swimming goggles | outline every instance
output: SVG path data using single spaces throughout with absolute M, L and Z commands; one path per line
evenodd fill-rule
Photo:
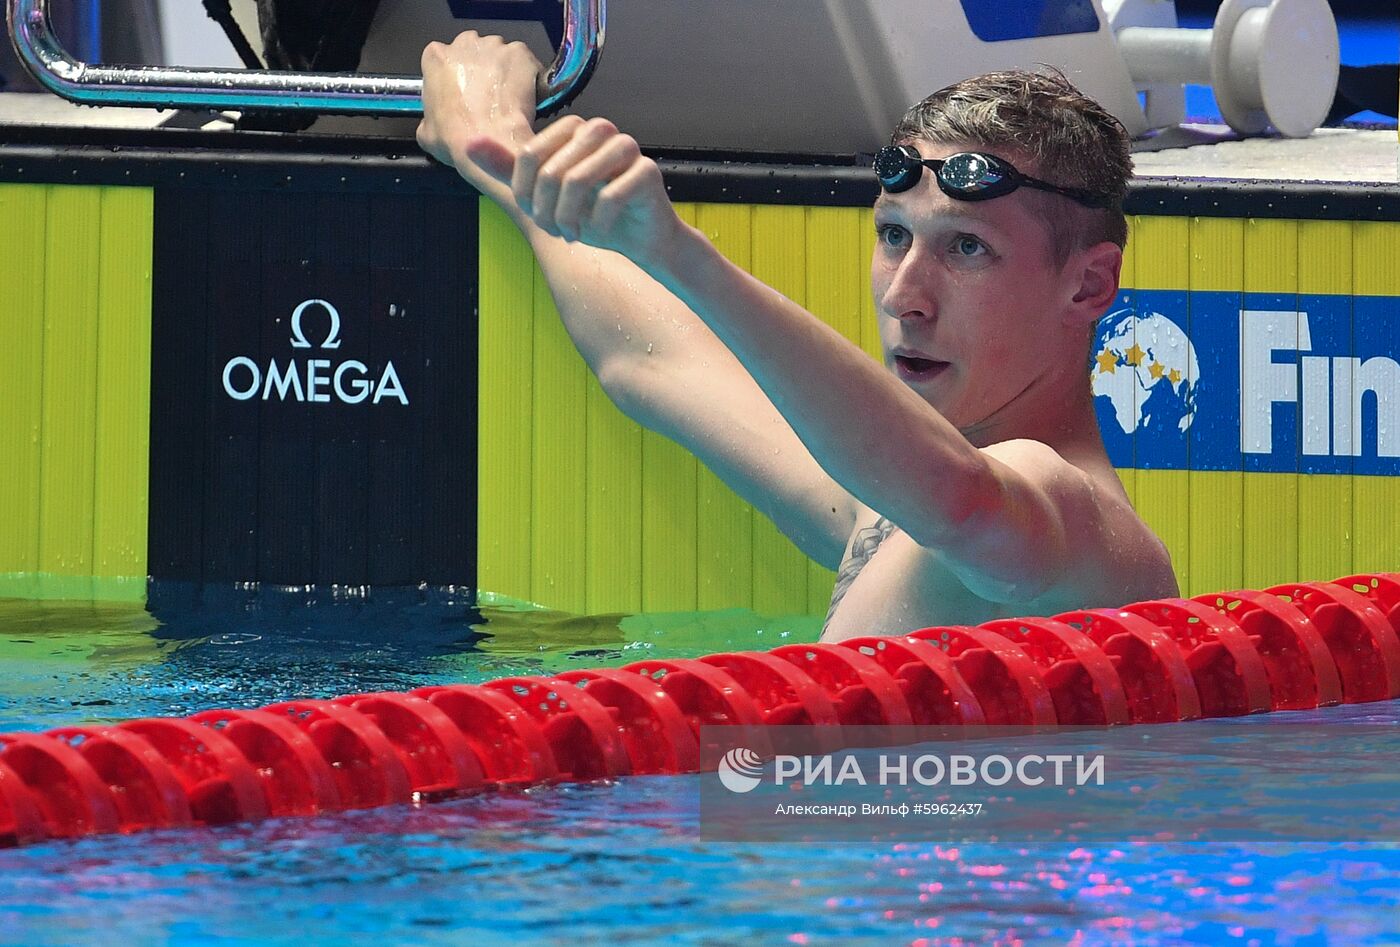
M 1103 197 L 1086 190 L 1058 186 L 1022 173 L 1008 162 L 994 155 L 975 152 L 961 152 L 942 159 L 925 159 L 911 145 L 892 145 L 881 148 L 874 160 L 873 167 L 883 189 L 891 194 L 907 191 L 916 185 L 925 166 L 933 171 L 940 189 L 951 198 L 966 201 L 983 201 L 1006 195 L 1024 186 L 1062 195 L 1087 206 L 1102 207 L 1107 203 Z

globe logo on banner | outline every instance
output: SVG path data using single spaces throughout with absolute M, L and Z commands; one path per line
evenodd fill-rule
M 1110 412 L 1124 434 L 1165 434 L 1180 439 L 1195 421 L 1200 374 L 1195 348 L 1186 333 L 1172 320 L 1156 312 L 1140 315 L 1130 308 L 1109 313 L 1099 323 L 1090 370 L 1094 398 L 1107 400 Z
M 734 793 L 748 793 L 760 784 L 762 772 L 762 759 L 756 752 L 744 747 L 735 747 L 724 754 L 717 767 L 717 775 L 725 788 Z

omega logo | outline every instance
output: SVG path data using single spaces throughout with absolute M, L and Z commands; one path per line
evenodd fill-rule
M 228 396 L 236 401 L 263 400 L 293 401 L 307 403 L 330 403 L 333 398 L 345 404 L 359 404 L 368 400 L 375 405 L 389 398 L 407 407 L 409 400 L 392 361 L 387 361 L 377 381 L 373 379 L 365 363 L 352 359 L 334 364 L 327 358 L 288 359 L 284 369 L 274 357 L 264 369 L 248 356 L 235 356 L 225 364 L 222 374 L 223 388 Z M 290 345 L 294 349 L 311 349 L 314 345 L 307 339 L 303 325 L 303 317 L 309 308 L 318 307 L 329 316 L 328 332 L 318 347 L 322 350 L 334 350 L 340 347 L 341 316 L 328 300 L 310 299 L 299 304 L 292 313 Z

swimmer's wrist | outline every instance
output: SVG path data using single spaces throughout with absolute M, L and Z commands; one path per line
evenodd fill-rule
M 667 226 L 649 245 L 649 250 L 644 259 L 633 260 L 642 270 L 668 288 L 678 290 L 685 281 L 685 273 L 694 268 L 695 254 L 710 246 L 709 242 L 700 231 L 686 222 L 676 214 L 672 213 Z

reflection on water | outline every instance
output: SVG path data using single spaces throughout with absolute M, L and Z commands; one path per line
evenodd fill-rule
M 958 846 L 893 842 L 756 845 L 699 840 L 697 776 L 625 779 L 613 784 L 562 786 L 314 819 L 56 843 L 0 852 L 0 944 L 57 944 L 392 942 L 461 944 L 578 941 L 729 943 L 946 943 L 1026 940 L 1143 943 L 1392 943 L 1400 941 L 1400 855 L 1393 840 L 1364 844 L 1134 844 L 1026 849 L 985 840 Z M 460 593 L 402 593 L 306 606 L 317 595 L 239 591 L 155 595 L 150 608 L 0 602 L 0 729 L 29 729 L 376 690 L 769 646 L 815 638 L 820 619 L 770 619 L 740 611 L 664 616 L 573 616 L 492 599 L 478 611 Z M 1232 786 L 1269 781 L 1281 798 L 1300 775 L 1295 766 L 1211 767 L 1207 790 L 1228 803 Z M 1398 722 L 1400 705 L 1393 703 L 1288 715 L 1291 720 Z M 1326 778 L 1329 747 L 1319 745 L 1309 779 Z M 1268 728 L 1278 716 L 1236 722 L 1242 728 Z M 1178 745 L 1197 725 L 1172 726 Z

